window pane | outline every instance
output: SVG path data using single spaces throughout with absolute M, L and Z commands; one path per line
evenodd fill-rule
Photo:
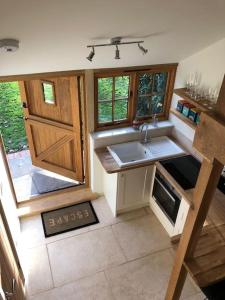
M 152 97 L 152 101 L 151 110 L 152 114 L 158 114 L 163 112 L 164 99 L 164 95 L 155 95 L 153 96 Z
M 98 100 L 111 100 L 112 98 L 113 83 L 113 79 L 112 77 L 108 77 L 106 78 L 99 78 L 98 81 Z
M 129 76 L 118 76 L 120 77 L 115 77 L 115 99 L 126 98 L 128 98 L 129 90 Z
M 166 88 L 167 79 L 167 75 L 169 74 L 165 73 L 157 73 L 155 74 L 154 75 L 154 83 L 153 92 L 160 93 L 164 93 Z
M 112 102 L 99 102 L 98 105 L 98 122 L 101 123 L 112 122 Z
M 55 97 L 54 88 L 54 84 L 50 82 L 43 82 L 42 85 L 44 97 L 44 101 L 49 104 L 55 104 Z
M 138 90 L 138 94 L 141 95 L 149 94 L 153 91 L 152 90 L 153 74 L 149 74 L 145 73 L 147 74 L 143 74 L 139 76 Z
M 115 121 L 127 119 L 128 109 L 128 101 L 126 100 L 119 100 L 114 102 L 114 119 Z
M 138 97 L 137 108 L 137 116 L 139 117 L 150 116 L 151 114 L 151 97 L 147 96 L 141 96 L 143 97 Z

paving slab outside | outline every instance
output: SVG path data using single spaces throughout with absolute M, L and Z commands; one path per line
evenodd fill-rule
M 17 197 L 19 202 L 29 199 L 30 197 L 57 190 L 73 186 L 80 184 L 79 183 L 71 179 L 43 169 L 37 167 L 32 164 L 31 158 L 29 150 L 24 150 L 19 152 L 8 154 L 7 157 Z

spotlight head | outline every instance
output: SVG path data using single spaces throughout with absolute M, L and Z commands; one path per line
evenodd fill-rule
M 94 47 L 92 47 L 92 49 L 90 53 L 87 58 L 91 63 L 92 61 L 92 60 L 95 54 Z
M 115 58 L 116 59 L 120 59 L 120 52 L 117 45 L 116 44 Z
M 148 50 L 149 49 L 146 49 L 138 43 L 138 46 L 140 50 L 141 50 L 143 55 L 147 54 Z

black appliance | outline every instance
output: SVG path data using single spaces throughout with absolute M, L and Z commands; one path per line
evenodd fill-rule
M 201 163 L 191 155 L 185 155 L 187 156 L 183 156 L 170 159 L 166 160 L 160 162 L 167 171 L 177 182 L 184 190 L 191 189 L 195 187 L 196 183 L 199 173 L 201 165 Z
M 185 190 L 191 189 L 195 187 L 201 166 L 201 163 L 195 158 L 191 155 L 186 155 L 184 156 L 178 157 L 166 160 L 160 162 L 163 166 L 168 172 L 178 183 L 181 187 Z M 223 193 L 225 194 L 225 174 L 222 174 L 219 181 L 218 185 L 218 189 Z
M 182 197 L 178 194 L 174 188 L 166 179 L 162 174 L 158 172 L 158 170 L 157 169 L 155 176 L 153 191 L 152 196 L 153 194 L 154 199 L 158 205 L 168 218 L 173 225 L 175 224 L 180 204 L 181 200 Z
M 167 171 L 177 182 L 181 187 L 185 190 L 191 189 L 195 187 L 201 166 L 201 163 L 191 155 L 186 155 L 184 156 L 178 157 L 161 161 L 160 162 Z M 172 224 L 175 224 L 182 197 L 177 192 L 175 189 L 161 173 L 157 169 L 156 173 L 153 188 L 153 197 L 156 202 L 161 209 L 168 218 Z M 218 189 L 225 194 L 225 176 L 221 175 L 218 185 Z
M 225 298 L 225 280 L 223 280 L 219 282 L 209 286 L 200 289 L 204 292 L 203 293 L 208 297 L 205 299 L 212 300 L 224 300 Z

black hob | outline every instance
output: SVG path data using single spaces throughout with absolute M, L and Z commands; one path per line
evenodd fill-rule
M 191 189 L 195 187 L 201 166 L 201 163 L 195 158 L 191 155 L 186 155 L 184 156 L 178 157 L 166 160 L 160 162 L 163 166 L 168 172 L 178 183 L 181 187 L 185 190 Z M 225 180 L 224 176 L 221 176 L 218 185 L 218 189 L 225 194 Z
M 183 156 L 170 159 L 166 160 L 160 162 L 167 171 L 178 183 L 184 190 L 191 189 L 195 187 L 199 172 L 200 171 L 201 163 L 191 155 L 185 155 L 187 156 Z

